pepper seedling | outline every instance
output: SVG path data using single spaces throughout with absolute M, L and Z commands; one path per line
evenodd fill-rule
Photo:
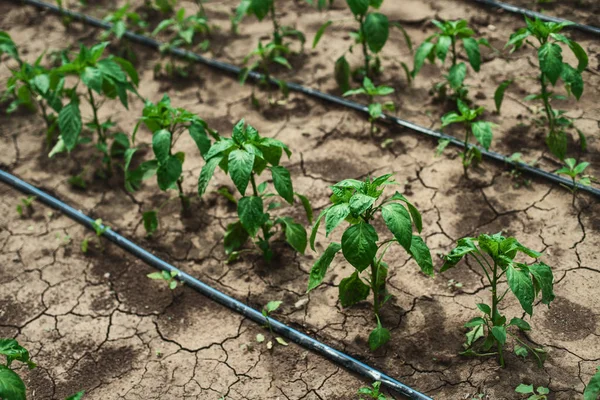
M 25 384 L 21 378 L 11 367 L 12 362 L 18 361 L 27 365 L 30 370 L 35 368 L 36 364 L 31 361 L 29 352 L 14 339 L 4 338 L 0 338 L 0 355 L 5 355 L 6 359 L 4 364 L 0 363 L 0 398 L 9 400 L 16 399 L 21 400 L 26 398 L 26 389 Z
M 370 133 L 373 138 L 376 131 L 375 122 L 383 115 L 383 111 L 395 111 L 394 103 L 390 101 L 383 103 L 375 102 L 374 99 L 378 96 L 385 96 L 394 93 L 394 89 L 387 86 L 375 86 L 371 80 L 366 76 L 363 81 L 363 86 L 358 89 L 349 90 L 343 94 L 344 97 L 364 94 L 368 96 L 369 101 L 368 112 L 369 110 Z
M 524 395 L 528 395 L 527 400 L 547 400 L 548 396 L 547 395 L 551 392 L 548 388 L 541 386 L 534 389 L 533 385 L 521 384 L 515 388 L 515 392 Z
M 355 42 L 349 47 L 348 52 L 352 53 L 356 45 L 360 46 L 363 56 L 363 65 L 352 74 L 362 80 L 366 77 L 372 79 L 374 73 L 379 73 L 382 69 L 379 54 L 383 49 L 389 37 L 390 22 L 385 14 L 370 11 L 371 8 L 378 9 L 382 6 L 383 0 L 346 0 L 355 20 L 359 25 L 358 31 L 350 33 Z M 351 70 L 345 54 L 336 60 L 334 68 L 334 78 L 343 92 L 350 90 L 350 82 Z M 313 48 L 316 47 L 328 27 L 334 23 L 329 20 L 319 28 L 313 41 Z M 407 33 L 398 22 L 391 25 L 398 27 L 402 32 L 410 51 L 412 52 L 412 43 Z M 405 71 L 410 82 L 411 77 L 408 66 L 402 62 L 401 64 Z
M 288 346 L 288 343 L 282 338 L 275 335 L 272 329 L 271 323 L 269 318 L 271 314 L 279 308 L 283 301 L 270 301 L 264 306 L 262 310 L 262 315 L 266 318 L 266 323 L 264 327 L 269 329 L 271 336 L 275 338 L 275 341 L 279 344 L 283 346 Z M 261 334 L 257 334 L 256 339 L 259 344 L 265 341 L 264 335 Z M 267 341 L 267 349 L 272 349 L 273 345 L 273 341 Z
M 19 204 L 17 204 L 16 209 L 16 210 L 20 217 L 23 217 L 25 213 L 30 214 L 31 214 L 33 210 L 33 206 L 32 205 L 34 201 L 35 201 L 37 197 L 35 196 L 30 196 L 26 198 L 21 198 Z
M 104 233 L 110 229 L 110 227 L 103 225 L 102 219 L 97 219 L 92 222 L 92 226 L 95 231 L 96 236 L 92 237 L 87 237 L 82 240 L 80 247 L 82 252 L 86 255 L 89 250 L 89 243 L 95 241 L 96 245 L 100 250 L 104 249 L 101 237 Z
M 217 140 L 204 156 L 206 162 L 201 171 L 198 187 L 200 197 L 204 194 L 217 166 L 230 176 L 241 197 L 237 203 L 238 221 L 228 225 L 224 239 L 224 246 L 229 262 L 237 259 L 241 253 L 253 250 L 240 250 L 249 238 L 256 239 L 256 244 L 263 254 L 265 260 L 269 263 L 273 255 L 269 241 L 276 233 L 275 227 L 280 226 L 284 230 L 287 243 L 299 253 L 304 253 L 307 243 L 307 235 L 304 227 L 289 216 L 274 217 L 268 212 L 281 206 L 276 202 L 264 202 L 278 195 L 290 205 L 294 204 L 295 196 L 299 199 L 305 210 L 308 220 L 312 223 L 312 209 L 307 198 L 295 192 L 293 186 L 289 170 L 279 164 L 284 151 L 290 158 L 291 150 L 279 140 L 261 136 L 257 130 L 242 119 L 234 126 L 232 137 L 228 138 L 217 135 Z M 256 178 L 266 170 L 270 171 L 276 193 L 267 192 L 268 181 L 258 184 Z M 252 190 L 251 196 L 246 194 L 249 183 Z M 262 237 L 257 234 L 262 231 Z
M 381 388 L 381 383 L 382 382 L 378 381 L 373 383 L 371 387 L 363 387 L 358 390 L 357 393 L 359 397 L 359 400 L 366 400 L 364 396 L 368 396 L 369 399 L 380 400 L 387 400 L 387 398 L 384 394 L 380 392 Z
M 574 127 L 574 119 L 566 116 L 564 111 L 553 109 L 551 100 L 560 100 L 566 98 L 555 94 L 549 90 L 549 84 L 555 86 L 560 78 L 564 82 L 568 95 L 573 94 L 578 101 L 584 92 L 584 84 L 582 73 L 588 65 L 588 56 L 584 49 L 576 42 L 559 33 L 563 28 L 573 23 L 567 22 L 558 23 L 552 22 L 543 22 L 538 19 L 532 20 L 525 17 L 527 26 L 518 30 L 511 35 L 506 47 L 512 46 L 511 53 L 521 48 L 526 43 L 536 49 L 538 57 L 540 72 L 538 78 L 541 88 L 541 93 L 526 96 L 525 100 L 542 100 L 548 131 L 546 138 L 546 143 L 551 152 L 561 160 L 565 159 L 567 151 L 567 137 L 566 130 L 573 127 L 578 134 L 581 147 L 584 151 L 587 147 L 585 135 L 582 131 Z M 576 68 L 563 61 L 561 44 L 567 45 L 578 60 L 578 64 Z M 529 36 L 537 39 L 539 46 L 528 40 Z
M 177 4 L 177 0 L 145 0 L 145 6 L 150 9 L 157 11 L 163 14 L 171 14 L 174 12 L 176 4 Z
M 597 400 L 600 395 L 600 366 L 599 366 L 596 373 L 592 377 L 586 387 L 584 391 L 584 400 Z
M 413 257 L 425 275 L 433 276 L 433 266 L 429 249 L 421 237 L 413 234 L 413 226 L 421 233 L 422 221 L 419 211 L 401 194 L 397 192 L 392 196 L 385 198 L 377 205 L 376 204 L 383 194 L 385 186 L 396 184 L 390 173 L 373 179 L 367 178 L 363 181 L 352 179 L 346 179 L 330 187 L 333 193 L 331 200 L 332 204 L 322 211 L 313 226 L 310 238 L 311 247 L 315 252 L 315 240 L 321 221 L 325 218 L 326 237 L 345 220 L 351 225 L 345 229 L 340 243 L 332 242 L 311 268 L 307 293 L 321 284 L 332 261 L 337 253 L 341 250 L 344 257 L 355 269 L 351 276 L 341 280 L 339 287 L 339 299 L 343 307 L 348 307 L 366 299 L 372 291 L 374 299 L 374 312 L 377 322 L 377 328 L 372 331 L 369 338 L 369 345 L 373 351 L 385 344 L 390 338 L 390 332 L 382 326 L 379 316 L 381 307 L 393 297 L 387 292 L 386 281 L 388 274 L 388 264 L 382 260 L 392 243 L 398 243 Z M 379 242 L 379 236 L 372 222 L 379 212 L 392 237 Z M 370 267 L 370 277 L 361 277 L 361 273 Z
M 165 191 L 177 189 L 183 212 L 188 212 L 190 204 L 190 200 L 183 190 L 183 166 L 185 159 L 185 152 L 179 151 L 174 154 L 174 145 L 182 134 L 187 131 L 199 150 L 200 154 L 204 156 L 211 146 L 209 135 L 216 135 L 201 118 L 186 109 L 174 107 L 169 96 L 165 94 L 161 100 L 156 104 L 148 100 L 145 104 L 142 114 L 134 129 L 132 136 L 132 142 L 134 144 L 137 132 L 141 124 L 147 127 L 152 134 L 152 147 L 154 158 L 143 162 L 135 169 L 129 169 L 134 154 L 138 148 L 134 147 L 127 150 L 125 154 L 125 188 L 132 193 L 140 188 L 142 181 L 156 175 L 159 189 Z M 158 226 L 158 210 L 151 210 L 143 213 L 144 225 L 148 234 L 152 234 Z
M 113 24 L 109 29 L 102 32 L 99 37 L 101 41 L 109 40 L 112 38 L 122 46 L 119 50 L 119 55 L 132 62 L 136 62 L 137 58 L 135 52 L 131 46 L 131 42 L 127 40 L 123 40 L 123 36 L 127 30 L 131 30 L 135 32 L 141 33 L 147 28 L 148 24 L 138 13 L 130 10 L 131 5 L 128 1 L 127 3 L 113 12 L 107 14 L 103 19 L 104 21 Z
M 170 272 L 164 270 L 159 272 L 154 272 L 147 275 L 147 277 L 153 280 L 160 280 L 164 281 L 168 285 L 169 289 L 174 290 L 178 287 L 178 282 L 176 279 L 179 273 L 175 269 Z
M 579 187 L 578 185 L 590 186 L 593 178 L 589 175 L 584 175 L 585 169 L 589 166 L 589 162 L 583 162 L 578 164 L 576 160 L 572 158 L 568 158 L 564 160 L 565 166 L 556 171 L 556 174 L 565 175 L 571 178 L 574 187 L 570 187 L 561 183 L 561 185 L 572 193 L 572 203 L 575 207 L 575 202 Z
M 483 45 L 492 48 L 486 38 L 474 39 L 475 33 L 467 24 L 466 20 L 446 21 L 441 22 L 433 19 L 432 23 L 440 30 L 429 37 L 418 47 L 415 53 L 413 70 L 411 74 L 414 79 L 427 59 L 433 64 L 437 58 L 444 65 L 450 52 L 451 64 L 448 73 L 444 75 L 445 81 L 435 85 L 433 89 L 443 97 L 447 94 L 448 88 L 452 90 L 452 97 L 466 101 L 469 89 L 463 84 L 468 73 L 466 63 L 458 61 L 460 52 L 459 44 L 461 44 L 466 54 L 469 63 L 475 72 L 480 72 L 481 56 L 480 46 Z
M 483 317 L 475 317 L 464 325 L 470 329 L 466 334 L 465 350 L 460 354 L 470 356 L 487 356 L 498 355 L 500 366 L 505 367 L 504 348 L 507 342 L 507 336 L 511 336 L 518 344 L 514 346 L 514 351 L 517 356 L 526 357 L 529 352 L 534 355 L 541 367 L 546 355 L 544 349 L 531 347 L 508 329 L 513 327 L 523 331 L 529 331 L 532 327 L 524 320 L 515 316 L 508 322 L 506 317 L 500 313 L 499 305 L 509 291 L 513 293 L 526 313 L 532 316 L 534 302 L 541 291 L 542 297 L 541 302 L 548 305 L 554 300 L 553 285 L 554 280 L 551 268 L 540 261 L 530 265 L 514 261 L 517 254 L 522 253 L 537 260 L 542 254 L 524 246 L 513 237 L 505 237 L 500 233 L 492 235 L 482 234 L 476 238 L 466 237 L 458 240 L 457 245 L 448 255 L 444 256 L 444 263 L 440 271 L 442 273 L 456 266 L 460 260 L 468 255 L 472 257 L 482 269 L 489 283 L 492 296 L 491 306 L 480 302 L 476 307 L 483 313 Z M 506 275 L 508 286 L 501 295 L 500 288 L 500 279 Z M 481 344 L 476 343 L 484 336 L 486 340 Z M 498 349 L 494 353 L 493 348 Z
M 491 129 L 497 125 L 490 122 L 477 120 L 485 110 L 482 106 L 475 109 L 469 108 L 462 100 L 458 99 L 457 101 L 459 113 L 453 112 L 446 113 L 442 118 L 442 128 L 451 124 L 458 123 L 463 123 L 465 130 L 464 148 L 461 154 L 464 173 L 467 177 L 468 169 L 473 162 L 477 163 L 481 162 L 482 158 L 481 152 L 477 147 L 470 144 L 471 133 L 476 140 L 485 150 L 489 150 L 492 140 L 493 134 Z M 437 154 L 441 153 L 449 142 L 446 141 L 441 143 L 437 150 Z

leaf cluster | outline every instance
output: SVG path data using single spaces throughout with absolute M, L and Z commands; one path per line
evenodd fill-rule
M 145 5 L 151 9 L 158 11 L 164 14 L 171 14 L 174 12 L 176 4 L 177 4 L 177 0 L 145 0 Z
M 169 288 L 169 289 L 173 290 L 177 288 L 179 282 L 175 279 L 179 274 L 177 270 L 167 271 L 164 270 L 159 272 L 154 272 L 147 275 L 147 277 L 153 280 L 161 280 L 166 282 Z
M 102 32 L 99 39 L 105 40 L 113 36 L 118 40 L 120 40 L 128 29 L 131 30 L 132 28 L 137 31 L 140 31 L 146 28 L 148 25 L 137 12 L 130 11 L 131 4 L 127 3 L 113 12 L 106 15 L 103 19 L 104 21 L 112 24 L 111 28 Z
M 152 33 L 153 37 L 157 35 L 162 31 L 167 30 L 172 32 L 173 36 L 168 43 L 161 47 L 161 52 L 169 47 L 190 46 L 194 43 L 194 39 L 196 34 L 206 35 L 210 34 L 211 30 L 207 18 L 199 13 L 185 17 L 185 9 L 181 8 L 173 18 L 162 20 Z M 209 41 L 206 40 L 199 46 L 204 50 L 208 49 Z
M 385 96 L 394 93 L 394 89 L 387 86 L 375 86 L 371 80 L 367 77 L 365 77 L 361 88 L 346 91 L 343 95 L 345 97 L 359 95 L 367 95 L 370 103 L 368 107 L 369 115 L 369 121 L 373 122 L 382 116 L 384 110 L 391 111 L 395 111 L 394 103 L 390 101 L 383 103 L 375 102 L 373 98 L 380 96 Z
M 600 395 L 600 366 L 599 366 L 596 373 L 592 376 L 584 391 L 584 400 L 596 400 Z
M 547 400 L 547 395 L 551 392 L 548 388 L 540 386 L 535 389 L 533 385 L 520 384 L 515 390 L 515 392 L 524 395 L 528 395 L 527 400 Z
M 369 399 L 380 400 L 387 400 L 387 398 L 381 391 L 381 383 L 382 382 L 378 381 L 373 383 L 371 387 L 364 387 L 360 388 L 357 392 L 360 400 L 365 400 L 364 396 L 368 396 Z

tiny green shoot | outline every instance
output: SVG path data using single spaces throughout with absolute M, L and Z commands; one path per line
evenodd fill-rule
M 524 395 L 528 395 L 527 400 L 547 400 L 548 396 L 547 395 L 551 392 L 548 388 L 541 386 L 534 389 L 533 385 L 520 384 L 520 385 L 516 387 L 515 392 Z
M 375 86 L 371 80 L 366 76 L 363 81 L 363 85 L 362 88 L 350 90 L 344 93 L 344 97 L 358 95 L 367 95 L 369 100 L 368 110 L 369 112 L 370 132 L 372 138 L 376 131 L 375 123 L 383 114 L 384 110 L 389 111 L 395 111 L 394 103 L 390 101 L 383 103 L 376 102 L 374 97 L 381 96 L 391 95 L 394 91 L 393 88 L 386 86 Z
M 36 198 L 36 196 L 30 196 L 26 198 L 21 198 L 19 203 L 16 207 L 16 210 L 20 217 L 23 217 L 26 213 L 30 215 L 33 210 L 33 209 L 32 205 Z
M 572 193 L 572 203 L 574 207 L 575 205 L 576 197 L 579 189 L 579 185 L 590 186 L 594 178 L 589 175 L 584 175 L 585 169 L 590 165 L 589 162 L 584 162 L 578 163 L 574 158 L 568 158 L 564 160 L 565 165 L 563 167 L 556 171 L 556 174 L 568 176 L 572 180 L 573 187 L 570 187 L 561 183 L 561 185 Z
M 377 381 L 372 384 L 371 388 L 368 386 L 360 388 L 357 392 L 358 396 L 359 396 L 359 400 L 366 400 L 370 399 L 377 400 L 389 400 L 381 391 L 381 382 Z
M 177 288 L 178 282 L 176 279 L 179 273 L 175 270 L 169 271 L 163 271 L 158 272 L 154 272 L 147 275 L 147 277 L 153 280 L 160 280 L 164 281 L 168 285 L 169 289 L 173 290 Z

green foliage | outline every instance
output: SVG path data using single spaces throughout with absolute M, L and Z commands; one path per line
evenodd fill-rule
M 357 31 L 350 33 L 355 42 L 349 47 L 348 52 L 352 53 L 357 45 L 361 48 L 364 63 L 362 67 L 355 71 L 355 75 L 360 77 L 361 80 L 365 78 L 372 78 L 372 73 L 378 73 L 382 70 L 379 54 L 383 49 L 389 37 L 390 22 L 384 14 L 370 10 L 372 9 L 379 9 L 384 0 L 345 0 L 359 26 Z M 344 92 L 349 91 L 349 81 L 351 73 L 349 65 L 344 54 L 336 61 L 334 75 L 337 83 Z M 327 21 L 318 30 L 313 41 L 313 48 L 315 48 L 321 39 L 327 28 L 333 24 L 333 21 Z M 412 43 L 408 35 L 402 26 L 398 23 L 394 21 L 391 25 L 399 28 L 402 32 L 409 48 L 412 52 Z M 403 67 L 408 73 L 408 67 L 402 62 Z M 410 83 L 411 75 L 407 73 L 407 77 Z
M 497 113 L 500 113 L 501 108 L 503 101 L 506 89 L 511 85 L 513 81 L 511 80 L 506 80 L 502 82 L 501 82 L 495 92 L 494 97 L 495 104 Z
M 103 20 L 113 25 L 109 30 L 104 31 L 100 36 L 100 40 L 105 40 L 113 36 L 120 41 L 127 30 L 141 31 L 147 27 L 148 25 L 139 14 L 133 11 L 130 11 L 131 4 L 127 3 L 113 12 L 106 15 Z
M 83 253 L 85 254 L 89 251 L 89 247 L 90 243 L 94 243 L 100 250 L 103 250 L 103 245 L 101 239 L 100 239 L 103 234 L 111 228 L 104 225 L 102 219 L 97 219 L 91 223 L 96 235 L 95 237 L 87 237 L 82 240 L 80 247 Z
M 198 185 L 198 192 L 200 196 L 204 194 L 217 166 L 230 176 L 241 197 L 237 203 L 238 221 L 228 225 L 224 240 L 224 246 L 230 262 L 234 260 L 241 254 L 240 250 L 249 238 L 255 239 L 267 262 L 271 260 L 273 254 L 268 240 L 275 235 L 277 225 L 284 232 L 287 243 L 298 252 L 304 253 L 307 242 L 306 232 L 303 226 L 286 216 L 274 217 L 268 211 L 278 208 L 281 204 L 268 201 L 277 195 L 290 205 L 294 204 L 295 196 L 301 201 L 310 223 L 312 219 L 312 210 L 307 198 L 295 192 L 289 171 L 279 164 L 284 151 L 290 158 L 291 152 L 287 146 L 278 140 L 260 136 L 259 132 L 242 119 L 234 126 L 231 139 L 216 134 L 217 140 L 204 155 L 206 163 L 201 172 Z M 268 170 L 271 174 L 275 193 L 267 191 L 267 181 L 257 185 L 256 177 Z M 253 192 L 246 196 L 247 189 L 250 184 Z M 262 231 L 262 237 L 257 234 Z
M 25 213 L 31 213 L 33 208 L 32 209 L 32 205 L 36 198 L 36 196 L 28 196 L 30 197 L 20 199 L 20 203 L 16 206 L 16 210 L 20 217 L 23 217 Z
M 461 354 L 469 356 L 477 356 L 498 355 L 500 364 L 504 367 L 504 355 L 503 351 L 509 335 L 519 344 L 514 347 L 516 355 L 525 356 L 530 352 L 534 355 L 541 367 L 546 354 L 543 349 L 530 347 L 509 329 L 513 327 L 523 331 L 531 330 L 530 326 L 525 320 L 515 317 L 509 321 L 500 312 L 499 305 L 509 291 L 514 294 L 524 311 L 531 316 L 535 299 L 541 293 L 541 302 L 548 305 L 554 299 L 552 270 L 549 266 L 539 261 L 530 265 L 514 261 L 517 254 L 522 253 L 537 260 L 541 254 L 524 246 L 512 237 L 505 237 L 498 233 L 493 235 L 482 234 L 476 238 L 465 237 L 459 240 L 456 247 L 444 258 L 444 264 L 440 272 L 446 271 L 454 267 L 465 256 L 470 255 L 482 269 L 489 282 L 492 295 L 492 306 L 483 303 L 477 304 L 478 309 L 483 313 L 483 317 L 475 317 L 464 325 L 470 329 L 466 335 L 467 339 L 464 345 L 465 350 Z M 506 276 L 508 286 L 502 295 L 499 291 L 500 279 Z M 487 337 L 483 343 L 477 343 L 483 336 Z M 497 347 L 497 352 L 493 352 L 493 347 Z
M 463 123 L 465 130 L 464 148 L 461 154 L 465 177 L 468 169 L 473 162 L 477 163 L 481 162 L 482 158 L 480 150 L 475 146 L 470 145 L 471 134 L 476 140 L 485 150 L 489 150 L 492 140 L 493 135 L 492 130 L 496 125 L 486 121 L 479 121 L 478 119 L 485 110 L 482 106 L 475 109 L 469 108 L 462 100 L 458 99 L 457 101 L 459 113 L 455 112 L 446 113 L 442 118 L 442 128 L 451 124 L 458 123 Z M 446 146 L 442 147 L 438 146 L 437 154 L 441 153 Z
M 372 399 L 377 400 L 387 400 L 387 398 L 384 394 L 380 392 L 381 388 L 381 382 L 378 381 L 373 383 L 371 387 L 364 387 L 360 388 L 357 392 L 360 400 Z M 369 396 L 366 398 L 362 396 Z
M 370 132 L 373 137 L 375 130 L 375 123 L 383 114 L 383 110 L 391 111 L 395 111 L 394 103 L 389 101 L 382 104 L 373 100 L 378 96 L 384 96 L 392 94 L 395 90 L 393 88 L 385 86 L 375 86 L 371 80 L 366 76 L 363 81 L 363 85 L 361 88 L 347 91 L 344 93 L 344 97 L 358 95 L 367 95 L 369 99 L 369 104 L 368 108 L 369 112 L 369 121 L 371 124 Z
M 592 377 L 586 387 L 584 391 L 584 400 L 597 400 L 600 395 L 600 366 L 599 366 L 596 373 Z
M 13 361 L 18 361 L 27 365 L 29 369 L 35 368 L 36 364 L 31 361 L 28 350 L 23 347 L 14 339 L 0 338 L 0 355 L 5 356 L 6 360 L 4 364 L 0 364 L 0 398 L 8 400 L 26 400 L 26 389 L 24 383 L 17 373 L 10 368 Z
M 398 243 L 413 257 L 423 272 L 428 275 L 434 275 L 431 255 L 427 246 L 419 236 L 413 234 L 413 225 L 419 233 L 423 227 L 420 213 L 405 197 L 398 192 L 376 204 L 383 194 L 385 187 L 396 184 L 390 173 L 373 179 L 368 178 L 364 181 L 346 179 L 330 187 L 333 193 L 331 200 L 332 204 L 321 212 L 312 229 L 310 240 L 311 248 L 315 251 L 315 241 L 317 232 L 324 218 L 327 236 L 344 221 L 349 223 L 342 236 L 341 244 L 332 242 L 311 269 L 307 291 L 309 292 L 320 284 L 336 254 L 341 250 L 344 257 L 355 269 L 351 276 L 342 280 L 339 286 L 339 298 L 343 307 L 348 307 L 366 299 L 371 291 L 374 297 L 374 312 L 377 319 L 377 327 L 371 334 L 369 340 L 371 349 L 375 350 L 387 342 L 390 336 L 388 330 L 382 327 L 379 318 L 380 307 L 392 297 L 386 290 L 386 280 L 388 273 L 388 266 L 383 260 L 385 253 L 393 243 Z M 379 235 L 371 222 L 379 212 L 392 237 L 379 242 Z M 361 277 L 361 273 L 370 266 L 370 277 L 366 278 Z
M 319 11 L 321 11 L 331 7 L 333 4 L 333 0 L 305 0 L 308 4 L 316 6 Z
M 541 87 L 540 93 L 527 96 L 525 100 L 542 100 L 548 131 L 546 142 L 551 152 L 561 160 L 565 159 L 567 151 L 567 130 L 574 127 L 573 120 L 565 115 L 564 111 L 554 109 L 551 104 L 552 100 L 563 97 L 556 95 L 548 89 L 548 84 L 555 86 L 560 79 L 564 84 L 568 94 L 572 94 L 578 101 L 582 95 L 584 88 L 582 73 L 588 65 L 588 57 L 582 46 L 560 33 L 563 28 L 571 24 L 570 22 L 557 23 L 553 22 L 544 22 L 538 19 L 532 20 L 525 17 L 527 26 L 518 30 L 511 35 L 506 47 L 512 46 L 511 52 L 519 49 L 526 43 L 533 47 L 537 50 L 540 71 L 539 80 Z M 575 67 L 563 61 L 562 49 L 561 45 L 567 46 L 578 60 L 578 65 Z M 585 135 L 575 128 L 579 136 L 581 148 L 585 150 L 586 144 Z M 529 40 L 530 36 L 537 40 L 538 46 Z
M 145 0 L 146 7 L 164 14 L 173 14 L 174 10 L 178 0 Z
M 464 84 L 467 71 L 466 63 L 458 61 L 461 44 L 469 63 L 475 72 L 479 72 L 481 64 L 481 56 L 480 45 L 491 47 L 485 38 L 474 39 L 475 32 L 467 26 L 466 20 L 447 21 L 441 22 L 433 19 L 432 23 L 440 30 L 427 38 L 418 48 L 415 54 L 412 73 L 413 78 L 418 74 L 427 59 L 434 64 L 437 58 L 443 65 L 450 54 L 451 65 L 446 76 L 446 81 L 436 85 L 436 89 L 444 96 L 448 88 L 452 89 L 454 98 L 465 100 L 468 94 L 468 90 Z
M 163 270 L 163 271 L 151 273 L 146 276 L 153 280 L 160 280 L 164 281 L 168 285 L 169 289 L 174 290 L 178 286 L 178 282 L 176 279 L 179 273 L 176 270 L 168 271 Z
M 572 193 L 573 197 L 573 204 L 575 204 L 576 195 L 579 189 L 578 185 L 590 186 L 594 178 L 592 176 L 583 174 L 585 170 L 589 166 L 589 162 L 582 162 L 578 164 L 576 160 L 572 158 L 568 158 L 564 160 L 565 165 L 561 168 L 556 171 L 556 174 L 569 176 L 568 177 L 572 179 L 573 187 L 570 187 L 562 184 L 560 185 L 564 187 Z
M 282 346 L 288 346 L 288 343 L 282 338 L 274 335 L 270 321 L 270 315 L 278 309 L 282 303 L 282 301 L 270 301 L 263 307 L 262 311 L 262 315 L 265 317 L 266 323 L 264 327 L 269 329 L 271 336 L 274 337 L 275 341 Z M 265 338 L 262 334 L 257 334 L 257 341 L 260 343 L 264 342 Z M 270 349 L 274 346 L 272 341 L 267 341 L 267 348 Z
M 520 385 L 516 387 L 515 392 L 524 395 L 528 395 L 527 400 L 547 400 L 548 398 L 547 396 L 550 392 L 548 388 L 540 386 L 536 389 L 534 389 L 533 385 L 520 384 Z

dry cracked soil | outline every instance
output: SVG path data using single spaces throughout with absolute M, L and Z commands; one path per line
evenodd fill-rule
M 167 92 L 176 106 L 188 108 L 225 135 L 242 116 L 264 135 L 287 142 L 294 153 L 284 164 L 291 170 L 296 191 L 310 195 L 316 213 L 328 204 L 329 185 L 342 179 L 394 172 L 401 190 L 423 213 L 425 237 L 439 270 L 441 256 L 462 236 L 501 231 L 544 253 L 543 260 L 554 269 L 556 299 L 549 308 L 539 304 L 530 322 L 533 328 L 522 339 L 549 352 L 544 368 L 510 354 L 503 370 L 493 358 L 467 358 L 459 356 L 465 332 L 464 323 L 479 313 L 474 304 L 489 300 L 489 288 L 480 270 L 470 263 L 427 279 L 401 250 L 388 252 L 390 290 L 395 297 L 382 310 L 383 323 L 393 331 L 390 344 L 372 354 L 366 341 L 374 323 L 368 302 L 345 310 L 337 299 L 337 286 L 351 269 L 337 258 L 321 287 L 306 295 L 307 276 L 318 253 L 295 254 L 278 239 L 275 259 L 270 266 L 251 255 L 226 265 L 222 240 L 225 226 L 235 219 L 235 207 L 215 192 L 221 185 L 234 189 L 225 175 L 218 173 L 205 197 L 193 199 L 191 214 L 182 217 L 176 200 L 161 208 L 159 231 L 146 239 L 140 213 L 160 206 L 173 193 L 160 192 L 153 181 L 147 181 L 137 193 L 126 192 L 120 172 L 107 181 L 93 175 L 99 163 L 90 148 L 48 160 L 41 116 L 22 113 L 0 116 L 0 165 L 6 170 L 52 193 L 185 271 L 257 309 L 275 298 L 284 302 L 275 317 L 367 363 L 436 399 L 517 399 L 514 388 L 522 382 L 551 388 L 550 399 L 578 399 L 600 360 L 600 202 L 584 194 L 572 205 L 570 192 L 541 180 L 526 182 L 499 164 L 483 163 L 465 180 L 456 149 L 435 158 L 436 143 L 409 131 L 382 126 L 372 139 L 363 115 L 292 93 L 285 104 L 269 107 L 265 91 L 254 91 L 263 105 L 259 110 L 251 106 L 252 85 L 240 86 L 235 78 L 197 64 L 188 80 L 154 79 L 153 66 L 162 59 L 155 51 L 133 45 L 141 78 L 140 95 L 156 102 Z M 254 338 L 267 330 L 182 286 L 171 292 L 164 284 L 145 278 L 151 268 L 107 242 L 82 255 L 80 241 L 94 234 L 36 201 L 23 218 L 14 209 L 22 195 L 0 184 L 0 337 L 14 337 L 29 349 L 39 368 L 19 371 L 27 383 L 29 399 L 60 399 L 84 388 L 88 399 L 253 399 L 356 399 L 356 389 L 369 383 L 295 344 L 269 349 Z M 545 148 L 542 129 L 535 125 L 536 106 L 521 100 L 534 87 L 531 72 L 536 53 L 529 49 L 510 54 L 501 50 L 510 33 L 524 24 L 519 17 L 459 0 L 388 0 L 384 10 L 394 21 L 400 21 L 417 44 L 434 31 L 429 20 L 465 18 L 500 51 L 485 53 L 481 73 L 469 73 L 468 83 L 477 102 L 493 110 L 493 91 L 502 80 L 513 79 L 501 115 L 489 113 L 485 116 L 498 124 L 492 149 L 504 154 L 519 152 L 548 171 L 559 166 Z M 310 49 L 293 58 L 294 72 L 279 71 L 280 76 L 338 95 L 331 66 L 349 45 L 353 23 L 342 1 L 335 1 L 332 10 L 320 13 L 302 2 L 288 1 L 278 10 L 282 21 L 305 31 L 310 41 L 323 20 L 338 20 L 316 50 Z M 430 86 L 444 74 L 439 66 L 427 65 L 411 86 L 407 84 L 400 62 L 413 63 L 399 31 L 394 31 L 382 56 L 384 71 L 377 81 L 397 88 L 391 98 L 402 117 L 428 127 L 439 128 L 439 119 L 450 106 L 431 97 Z M 66 29 L 58 17 L 7 0 L 0 2 L 0 28 L 9 32 L 29 62 L 44 52 L 97 41 L 98 31 L 74 22 Z M 600 45 L 595 37 L 569 31 L 590 54 L 590 65 L 583 75 L 587 86 L 580 102 L 560 101 L 561 105 L 588 136 L 588 151 L 579 155 L 571 142 L 572 155 L 590 161 L 593 174 L 600 175 L 600 142 L 599 137 Z M 205 4 L 211 23 L 220 26 L 211 39 L 210 56 L 238 65 L 257 39 L 268 35 L 270 23 L 245 19 L 237 36 L 229 32 L 229 16 L 236 2 L 229 0 Z M 594 0 L 544 5 L 548 13 L 599 24 Z M 175 147 L 186 152 L 184 190 L 192 196 L 203 161 L 190 138 L 182 135 Z M 142 102 L 131 100 L 129 111 L 114 103 L 105 103 L 100 117 L 111 117 L 120 131 L 131 132 L 141 112 Z M 87 8 L 72 0 L 72 7 L 100 17 L 125 2 L 100 0 Z M 503 312 L 511 316 L 524 316 L 516 299 L 506 297 Z M 78 190 L 68 183 L 69 177 L 83 173 L 88 189 Z M 5 62 L 0 67 L 2 87 L 10 75 Z M 298 206 L 287 210 L 308 225 Z M 149 132 L 139 131 L 138 142 L 150 143 Z M 316 249 L 321 252 L 328 242 L 319 234 Z M 179 2 L 192 12 L 195 3 Z M 134 0 L 132 6 L 143 8 L 143 1 Z M 360 63 L 357 55 L 350 56 L 353 65 Z M 141 150 L 138 162 L 149 154 Z

